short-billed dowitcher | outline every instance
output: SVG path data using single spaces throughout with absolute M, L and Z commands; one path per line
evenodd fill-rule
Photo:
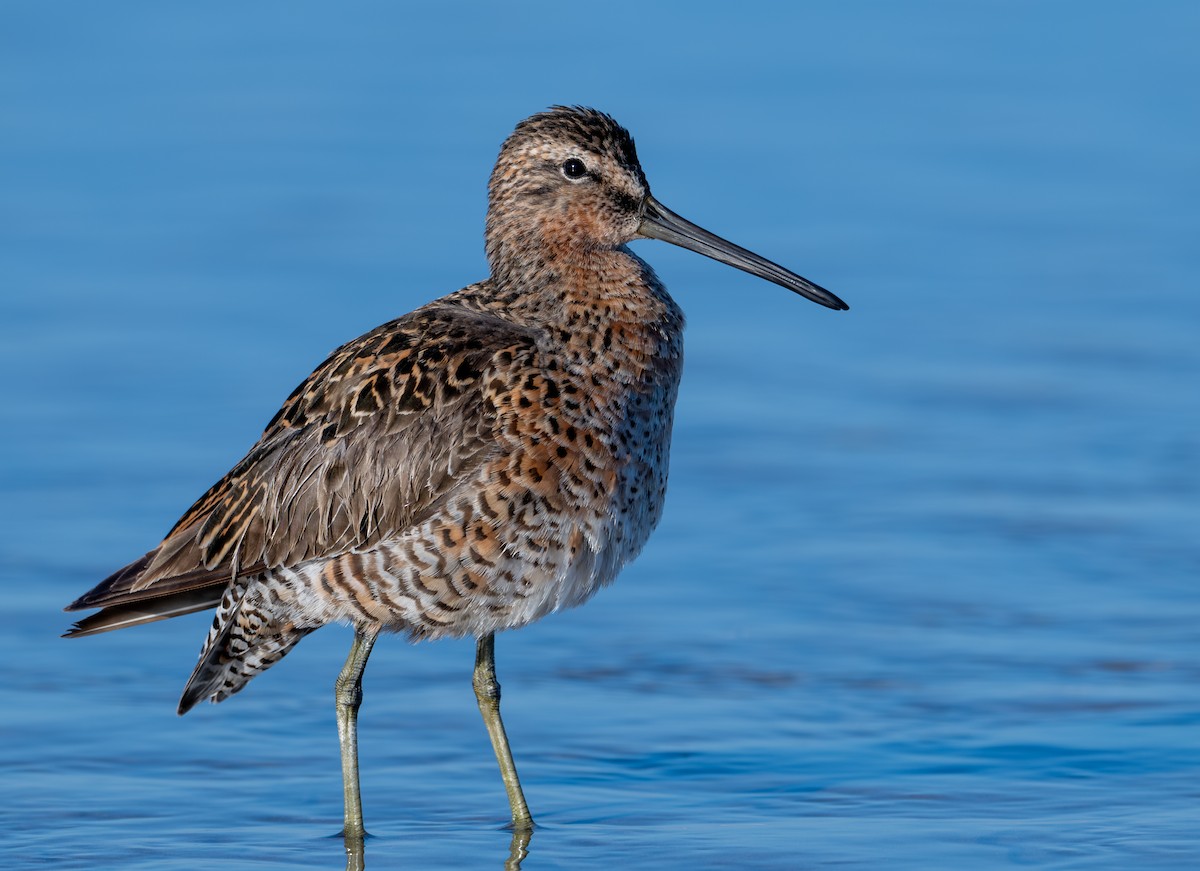
M 494 635 L 586 601 L 638 553 L 659 520 L 665 495 L 673 411 L 682 365 L 683 314 L 649 266 L 626 247 L 633 239 L 662 239 L 762 277 L 834 310 L 848 307 L 832 293 L 683 219 L 653 199 L 629 134 L 609 116 L 590 109 L 557 107 L 522 121 L 503 145 L 491 177 L 485 237 L 491 277 L 423 306 L 340 347 L 291 394 L 247 455 L 189 509 L 159 545 L 68 606 L 68 610 L 100 608 L 67 634 L 83 636 L 216 607 L 216 616 L 178 707 L 181 714 L 201 700 L 222 701 L 285 655 L 306 634 L 328 623 L 350 623 L 356 638 L 334 688 L 344 777 L 346 839 L 363 836 L 356 735 L 362 673 L 380 631 L 403 632 L 416 639 L 464 636 L 477 638 L 474 687 L 510 800 L 514 828 L 532 826 L 502 724 L 494 665 Z

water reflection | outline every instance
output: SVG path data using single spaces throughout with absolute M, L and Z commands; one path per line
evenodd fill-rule
M 503 864 L 505 871 L 519 871 L 521 864 L 529 853 L 529 847 L 532 837 L 532 829 L 517 829 L 512 832 L 509 848 L 509 853 Z M 345 845 L 347 856 L 346 871 L 362 871 L 366 866 L 366 846 L 364 837 L 347 835 L 345 839 Z
M 347 857 L 346 871 L 362 871 L 365 867 L 365 838 L 346 833 L 345 842 Z
M 521 863 L 528 855 L 528 848 L 532 838 L 532 829 L 514 830 L 510 843 L 510 852 L 504 866 L 505 871 L 519 871 Z

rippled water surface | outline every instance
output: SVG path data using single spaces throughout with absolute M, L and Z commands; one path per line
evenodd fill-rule
M 0 691 L 0 855 L 6 868 L 341 868 L 341 794 L 331 688 L 351 638 L 344 627 L 319 631 L 236 699 L 177 718 L 173 710 L 209 622 L 204 614 L 80 641 L 61 641 L 62 605 L 156 542 L 182 510 L 244 452 L 285 395 L 334 345 L 486 273 L 481 241 L 485 182 L 500 141 L 520 118 L 553 102 L 597 104 L 632 128 L 657 197 L 681 213 L 832 288 L 853 306 L 841 315 L 662 243 L 637 243 L 689 314 L 688 365 L 679 405 L 668 512 L 643 556 L 592 603 L 496 641 L 507 724 L 538 826 L 522 868 L 1194 868 L 1200 866 L 1200 312 L 1195 7 L 1184 3 L 860 3 L 794 10 L 776 4 L 406 8 L 400 4 L 25 4 L 0 10 L 0 359 L 3 369 Z M 361 731 L 368 868 L 500 868 L 511 854 L 505 797 L 470 688 L 470 642 L 415 646 L 385 638 L 368 668 Z

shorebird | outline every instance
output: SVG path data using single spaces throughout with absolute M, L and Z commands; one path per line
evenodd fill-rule
M 493 636 L 586 601 L 640 551 L 660 518 L 666 489 L 673 410 L 683 361 L 683 314 L 648 264 L 626 247 L 634 239 L 656 239 L 682 246 L 770 281 L 834 310 L 848 309 L 838 296 L 687 221 L 652 197 L 631 136 L 608 115 L 586 108 L 556 107 L 522 121 L 504 143 L 490 179 L 485 238 L 491 276 L 379 327 L 337 349 L 289 396 L 249 453 L 197 501 L 153 550 L 116 572 L 66 608 L 102 610 L 79 621 L 66 635 L 84 636 L 216 607 L 215 618 L 177 709 L 181 715 L 202 700 L 223 701 L 284 656 L 304 636 L 327 623 L 349 623 L 356 634 L 334 690 L 344 783 L 344 832 L 348 843 L 364 836 L 357 756 L 357 723 L 363 670 L 378 635 L 386 630 L 419 639 L 472 636 L 477 640 L 473 685 L 508 795 L 514 832 L 533 827 L 501 719 Z

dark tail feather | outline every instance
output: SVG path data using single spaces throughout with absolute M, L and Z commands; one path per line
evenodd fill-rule
M 178 539 L 170 538 L 158 547 L 112 574 L 95 587 L 68 605 L 64 610 L 73 611 L 130 604 L 146 600 L 161 599 L 183 593 L 212 588 L 219 590 L 227 584 L 233 574 L 232 566 L 224 565 L 209 569 L 200 566 L 191 539 L 184 537 Z M 237 574 L 252 575 L 264 570 L 263 564 L 238 567 Z
M 189 569 L 160 577 L 161 561 L 170 559 L 179 549 L 174 543 L 166 542 L 113 574 L 65 608 L 68 612 L 96 608 L 103 609 L 77 622 L 63 637 L 81 637 L 177 616 L 214 607 L 218 604 L 230 580 L 229 570 Z
M 102 607 L 128 594 L 132 584 L 145 570 L 157 553 L 157 549 L 147 553 L 140 558 L 115 572 L 95 587 L 65 607 L 66 611 L 84 610 L 90 608 Z
M 166 619 L 215 607 L 220 603 L 226 583 L 194 589 L 127 604 L 109 606 L 77 622 L 62 636 L 70 638 L 84 637 L 136 625 Z

